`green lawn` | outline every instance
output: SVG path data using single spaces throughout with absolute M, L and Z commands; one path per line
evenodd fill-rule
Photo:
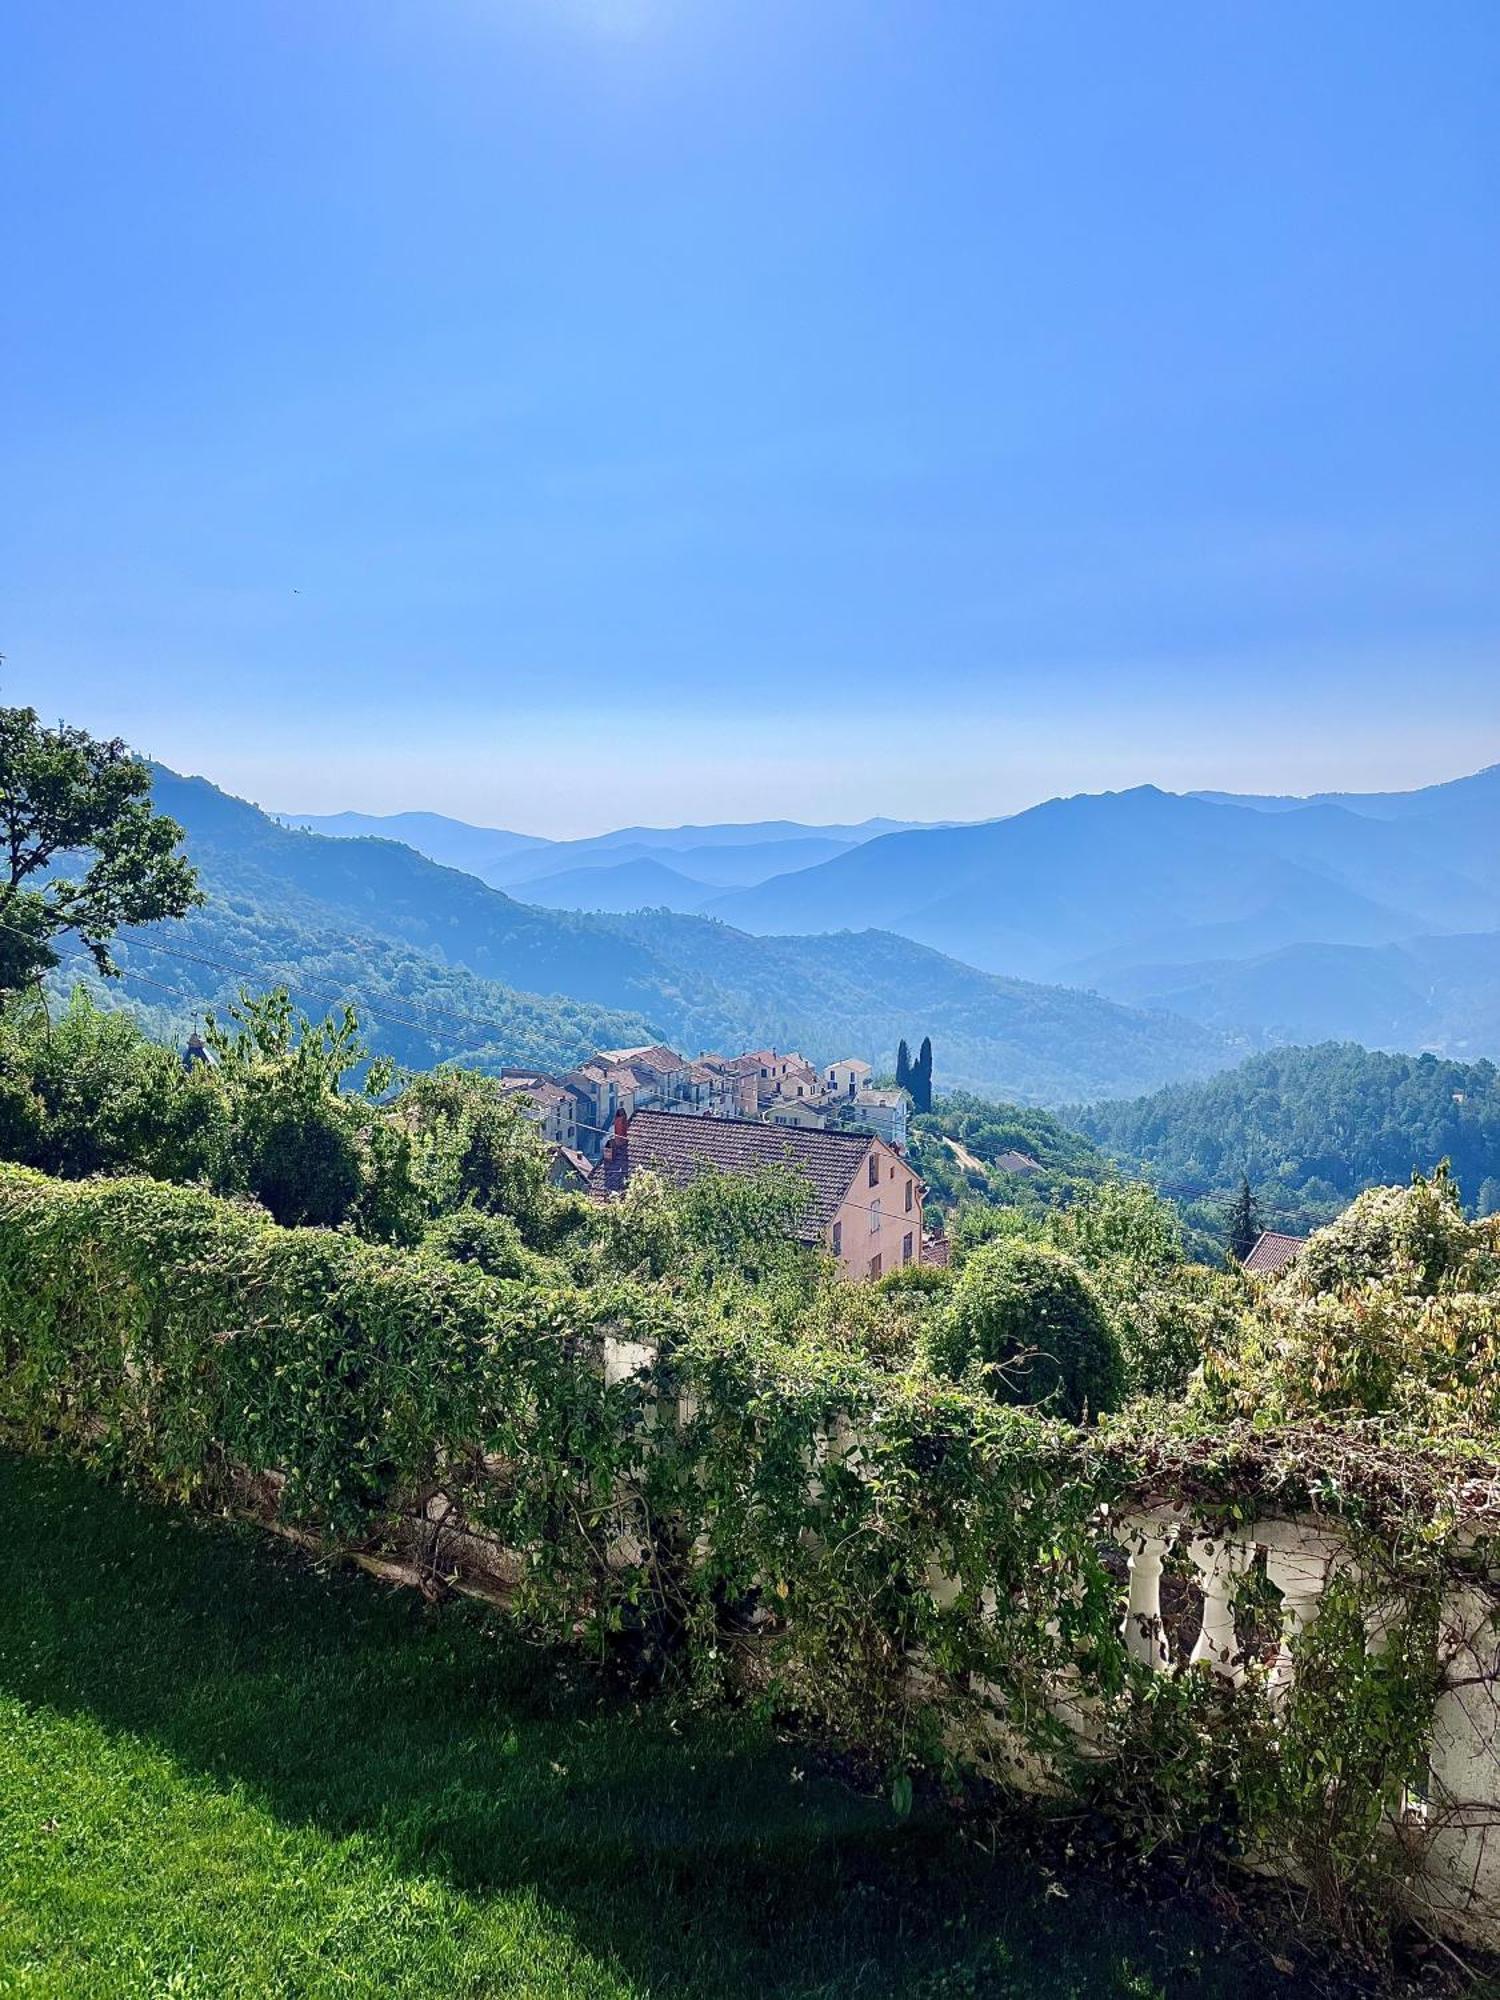
M 749 1723 L 674 1717 L 665 1701 L 639 1706 L 461 1606 L 431 1607 L 349 1570 L 323 1571 L 254 1531 L 145 1505 L 68 1469 L 0 1455 L 0 1995 L 90 1996 L 501 1996 L 776 1996 L 1233 1995 L 1279 1983 L 1254 1947 L 1172 1910 L 1154 1910 L 1078 1880 L 1062 1895 L 1034 1863 L 982 1857 L 939 1818 L 897 1821 L 884 1805 L 802 1769 L 799 1752 Z

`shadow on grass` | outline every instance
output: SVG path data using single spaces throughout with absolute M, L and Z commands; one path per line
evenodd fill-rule
M 350 1570 L 325 1570 L 255 1531 L 145 1504 L 69 1468 L 0 1454 L 0 1688 L 34 1706 L 84 1715 L 161 1747 L 185 1770 L 241 1785 L 282 1823 L 372 1839 L 404 1874 L 437 1876 L 477 1900 L 525 1886 L 559 1913 L 581 1945 L 657 1995 L 1180 1995 L 1236 1995 L 1267 1981 L 1266 1961 L 1247 1943 L 1178 1908 L 1156 1910 L 1083 1879 L 1061 1896 L 1039 1868 L 1017 1858 L 984 1859 L 941 1820 L 897 1821 L 885 1805 L 798 1770 L 799 1754 L 742 1718 L 674 1718 L 666 1703 L 638 1705 L 612 1693 L 578 1664 L 535 1649 L 462 1604 L 434 1608 Z

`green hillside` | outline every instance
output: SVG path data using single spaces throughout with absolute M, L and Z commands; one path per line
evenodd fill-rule
M 1099 1146 L 1169 1183 L 1227 1191 L 1248 1175 L 1262 1203 L 1264 1221 L 1301 1230 L 1329 1218 L 1365 1185 L 1402 1182 L 1448 1158 L 1468 1202 L 1488 1213 L 1500 1208 L 1500 1070 L 1489 1060 L 1468 1063 L 1371 1051 L 1351 1043 L 1326 1043 L 1315 1047 L 1271 1050 L 1207 1080 L 1173 1086 L 1133 1101 L 1096 1103 L 1064 1115 Z
M 126 984 L 132 998 L 171 1010 L 223 998 L 242 979 L 288 982 L 313 1005 L 345 997 L 360 1003 L 387 1049 L 413 1063 L 460 1057 L 492 1067 L 504 1061 L 569 1062 L 586 1048 L 662 1036 L 686 1048 L 794 1045 L 816 1061 L 852 1052 L 884 1064 L 901 1036 L 933 1035 L 942 1083 L 1035 1102 L 1152 1088 L 1173 1078 L 1206 1073 L 1234 1057 L 1236 1045 L 1215 1031 L 1078 992 L 993 977 L 883 931 L 805 938 L 754 938 L 719 923 L 657 911 L 614 917 L 535 908 L 386 839 L 337 839 L 289 829 L 207 783 L 157 770 L 156 800 L 181 823 L 210 902 L 189 921 L 140 932 L 126 942 L 121 963 L 158 985 Z
M 654 1031 L 642 1015 L 560 997 L 524 993 L 445 963 L 407 944 L 333 931 L 317 907 L 289 901 L 285 907 L 237 894 L 219 897 L 181 922 L 126 936 L 115 949 L 126 978 L 105 984 L 71 952 L 51 983 L 59 992 L 78 980 L 103 1004 L 127 1004 L 162 1038 L 179 1041 L 205 1007 L 222 1011 L 244 985 L 259 991 L 283 984 L 301 1009 L 317 1016 L 347 1000 L 356 1003 L 371 1048 L 415 1069 L 453 1060 L 493 1071 L 508 1063 L 564 1070 L 598 1047 L 627 1045 L 651 1039 Z

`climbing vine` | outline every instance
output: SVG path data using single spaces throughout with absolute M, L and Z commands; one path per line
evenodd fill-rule
M 1454 1576 L 1480 1574 L 1499 1509 L 1495 1468 L 1484 1447 L 1318 1422 L 1269 1430 L 1159 1412 L 1084 1431 L 923 1371 L 878 1367 L 846 1345 L 795 1339 L 755 1318 L 742 1291 L 706 1284 L 699 1295 L 637 1279 L 556 1289 L 322 1230 L 289 1230 L 210 1194 L 138 1180 L 66 1183 L 0 1165 L 0 1429 L 28 1448 L 63 1451 L 191 1502 L 221 1505 L 275 1481 L 277 1517 L 347 1547 L 420 1549 L 436 1585 L 462 1563 L 426 1531 L 440 1515 L 510 1552 L 517 1610 L 545 1630 L 625 1653 L 644 1671 L 683 1674 L 705 1692 L 755 1691 L 888 1763 L 898 1805 L 919 1765 L 976 1766 L 995 1778 L 1104 1801 L 1145 1839 L 1211 1837 L 1237 1853 L 1280 1856 L 1311 1882 L 1329 1919 L 1362 1936 L 1394 1902 L 1391 1832 L 1420 1770 L 1434 1700 L 1437 1609 Z M 1152 1673 L 1121 1642 L 1124 1521 L 1170 1500 L 1233 1533 L 1264 1515 L 1321 1514 L 1348 1549 L 1297 1652 L 1291 1699 L 1274 1699 L 1268 1598 L 1246 1587 L 1244 1687 L 1234 1690 L 1207 1669 Z M 1180 1664 L 1193 1611 L 1185 1598 L 1168 1637 Z

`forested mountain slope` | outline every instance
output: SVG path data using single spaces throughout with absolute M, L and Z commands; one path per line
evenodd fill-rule
M 286 828 L 206 782 L 157 771 L 157 802 L 181 822 L 211 901 L 189 928 L 166 926 L 151 941 L 168 953 L 188 938 L 222 947 L 203 954 L 290 969 L 333 955 L 353 999 L 378 972 L 392 991 L 462 972 L 506 990 L 492 999 L 499 1022 L 522 996 L 559 995 L 585 1009 L 625 1015 L 686 1048 L 795 1045 L 816 1060 L 853 1052 L 884 1062 L 898 1037 L 929 1033 L 939 1045 L 940 1081 L 1033 1101 L 1148 1088 L 1174 1077 L 1205 1073 L 1235 1057 L 1235 1044 L 1209 1030 L 1084 994 L 996 979 L 887 933 L 762 940 L 701 919 L 653 911 L 619 918 L 533 908 L 393 841 L 331 838 Z M 201 990 L 222 990 L 222 972 L 163 957 L 151 970 L 178 989 L 201 975 Z M 480 1047 L 465 1023 L 450 1054 Z M 492 1060 L 537 1060 L 520 1046 L 501 1050 Z M 646 1038 L 644 1031 L 599 1037 L 612 1043 Z M 393 953 L 366 954 L 363 942 L 373 937 Z M 480 1000 L 472 986 L 461 1014 Z M 534 1012 L 529 1033 L 544 1032 Z
M 1304 944 L 1250 959 L 1132 967 L 1102 975 L 1100 985 L 1114 997 L 1133 1005 L 1164 1008 L 1229 1032 L 1253 1023 L 1271 1040 L 1295 1044 L 1350 1038 L 1369 1046 L 1421 1052 L 1424 1048 L 1461 1059 L 1500 1054 L 1500 932 L 1422 937 L 1383 946 Z
M 1078 1188 L 1112 1178 L 1112 1165 L 1089 1139 L 1046 1111 L 957 1092 L 936 1099 L 931 1113 L 914 1116 L 910 1128 L 910 1154 L 926 1184 L 929 1200 L 946 1209 L 966 1200 L 1032 1207 L 1064 1206 Z M 1018 1173 L 1014 1163 L 1017 1154 L 1036 1165 Z
M 858 1052 L 884 1067 L 901 1037 L 928 1033 L 938 1049 L 941 1084 L 1033 1103 L 1063 1102 L 1067 1074 L 1150 1070 L 1171 1063 L 1179 1074 L 1204 1074 L 1233 1060 L 1239 1051 L 1231 1037 L 1188 1043 L 1181 1022 L 1167 1015 L 1131 1011 L 1082 991 L 999 978 L 884 931 L 841 932 L 822 936 L 757 938 L 719 923 L 649 911 L 598 922 L 658 952 L 690 992 L 712 981 L 716 1007 L 736 1022 L 736 1040 L 800 1048 L 816 1061 Z
M 562 870 L 516 886 L 512 893 L 547 908 L 616 912 L 663 908 L 691 914 L 720 892 L 710 884 L 694 880 L 650 855 L 616 863 Z
M 654 1040 L 657 1030 L 642 1015 L 558 996 L 523 992 L 449 964 L 408 944 L 329 925 L 327 911 L 290 894 L 281 904 L 239 892 L 211 900 L 184 920 L 122 934 L 114 954 L 127 974 L 120 982 L 99 982 L 79 954 L 69 951 L 51 984 L 60 991 L 80 978 L 101 1002 L 128 1002 L 160 1037 L 178 1042 L 207 1007 L 222 1013 L 244 987 L 259 992 L 284 984 L 300 1009 L 314 1016 L 354 1002 L 371 1048 L 415 1069 L 455 1060 L 493 1072 L 506 1064 L 565 1070 L 593 1050 Z
M 1467 1200 L 1488 1210 L 1500 1207 L 1500 1072 L 1490 1060 L 1471 1063 L 1372 1051 L 1346 1042 L 1268 1051 L 1207 1080 L 1173 1086 L 1134 1101 L 1098 1103 L 1063 1115 L 1102 1148 L 1170 1182 L 1228 1190 L 1246 1173 L 1277 1220 L 1321 1220 L 1366 1185 L 1407 1181 L 1414 1170 L 1428 1172 L 1449 1158 Z

